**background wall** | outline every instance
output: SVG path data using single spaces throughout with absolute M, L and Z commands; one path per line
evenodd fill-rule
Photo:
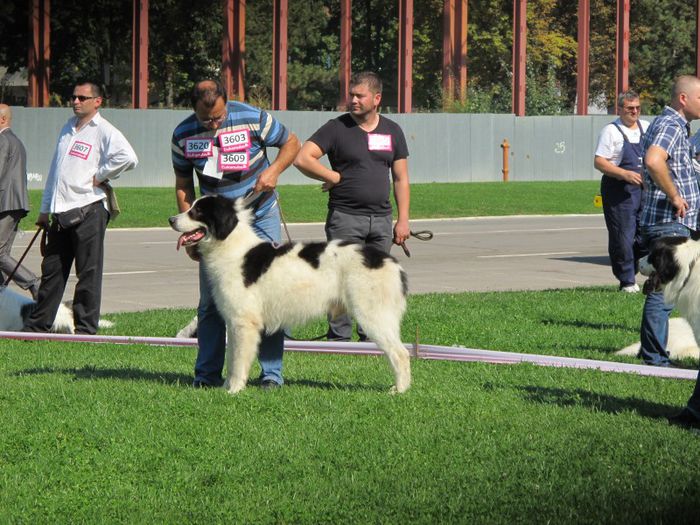
M 598 179 L 600 174 L 593 169 L 593 156 L 600 129 L 615 117 L 609 115 L 516 117 L 512 115 L 498 114 L 415 113 L 386 115 L 402 125 L 410 150 L 409 166 L 411 183 L 497 181 L 502 180 L 503 151 L 501 145 L 505 138 L 510 145 L 509 176 L 510 181 L 550 180 L 555 181 Z M 140 161 L 136 169 L 123 175 L 114 185 L 134 187 L 172 187 L 174 182 L 170 158 L 170 137 L 175 126 L 192 112 L 185 110 L 147 110 L 105 109 L 101 113 L 122 131 L 135 149 Z M 73 111 L 68 108 L 35 108 L 13 107 L 13 129 L 27 148 L 30 189 L 43 188 L 59 131 Z M 335 112 L 276 111 L 271 113 L 304 140 L 329 119 L 340 114 Z M 280 184 L 315 184 L 292 167 L 281 176 Z M 277 150 L 273 147 L 267 152 L 271 160 L 275 157 Z

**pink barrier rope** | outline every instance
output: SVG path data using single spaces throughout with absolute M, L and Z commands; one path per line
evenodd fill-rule
M 528 363 L 545 366 L 601 370 L 605 372 L 632 373 L 648 376 L 693 380 L 697 378 L 698 371 L 686 369 L 657 367 L 642 365 L 596 360 L 506 352 L 458 347 L 448 347 L 432 345 L 418 345 L 416 358 L 430 360 L 440 360 L 502 364 Z M 9 339 L 35 341 L 51 341 L 126 344 L 139 344 L 157 346 L 174 346 L 197 347 L 197 340 L 192 338 L 175 338 L 163 337 L 54 334 L 0 331 L 0 339 Z M 324 354 L 347 355 L 383 355 L 374 343 L 335 342 L 321 341 L 299 341 L 285 340 L 285 351 L 307 352 Z M 415 354 L 415 345 L 405 345 L 408 350 Z

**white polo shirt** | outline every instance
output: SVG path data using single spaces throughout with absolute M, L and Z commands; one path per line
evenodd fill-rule
M 76 130 L 77 117 L 71 118 L 62 128 L 51 164 L 42 198 L 40 213 L 60 213 L 77 207 L 81 207 L 106 198 L 104 191 L 100 188 L 93 185 L 93 176 L 100 182 L 117 179 L 122 172 L 132 169 L 138 164 L 138 159 L 132 147 L 120 131 L 98 113 L 79 130 Z

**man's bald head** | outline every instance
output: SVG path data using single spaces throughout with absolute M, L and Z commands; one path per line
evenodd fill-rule
M 672 91 L 672 95 L 671 106 L 685 117 L 689 121 L 700 118 L 700 78 L 690 75 L 684 75 L 677 78 L 674 83 Z

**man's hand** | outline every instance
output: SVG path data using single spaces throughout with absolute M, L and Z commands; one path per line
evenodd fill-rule
M 36 224 L 38 226 L 44 229 L 48 229 L 49 227 L 50 222 L 49 215 L 48 213 L 40 213 L 37 219 Z
M 676 217 L 681 218 L 685 217 L 689 207 L 687 201 L 678 194 L 676 194 L 670 201 L 676 211 Z
M 185 246 L 186 253 L 194 262 L 199 262 L 201 259 L 198 249 L 196 245 Z
M 402 244 L 404 242 L 409 239 L 410 235 L 410 229 L 408 221 L 397 221 L 394 227 L 394 237 L 393 242 L 398 245 Z
M 643 185 L 642 184 L 642 177 L 640 173 L 628 170 L 624 171 L 623 179 L 625 182 L 639 186 Z
M 339 183 L 341 179 L 341 174 L 337 172 L 333 171 L 331 176 L 333 180 L 327 180 L 323 182 L 322 187 L 322 192 L 326 192 L 330 191 L 333 187 Z

